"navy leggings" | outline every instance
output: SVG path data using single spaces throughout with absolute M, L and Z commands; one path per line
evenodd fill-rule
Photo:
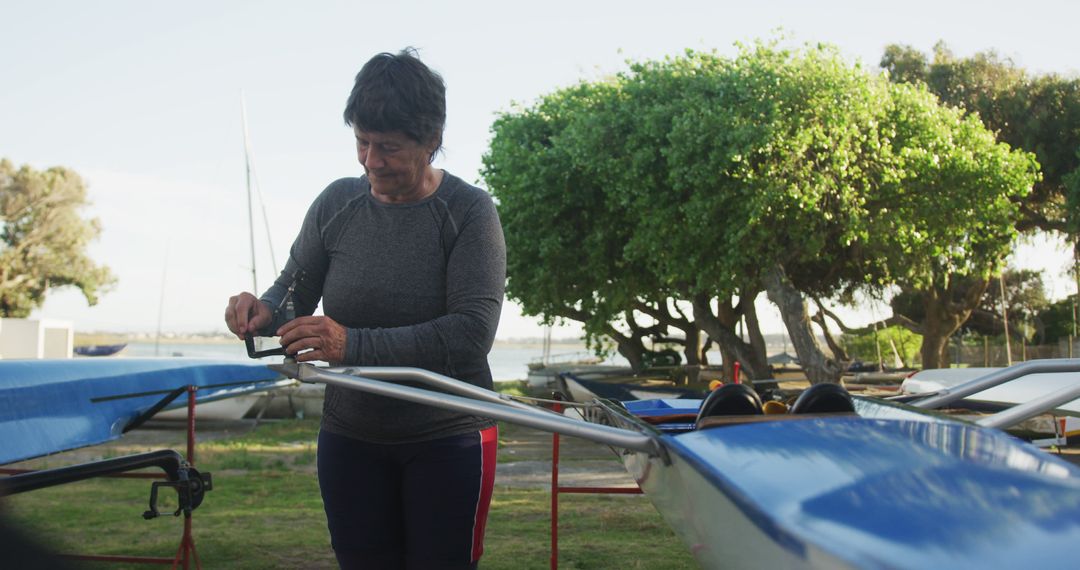
M 497 426 L 480 431 L 426 442 L 386 445 L 368 443 L 320 430 L 318 445 L 318 470 L 320 487 L 335 555 L 341 569 L 454 569 L 475 568 L 481 554 L 487 514 L 494 482 L 497 442 Z

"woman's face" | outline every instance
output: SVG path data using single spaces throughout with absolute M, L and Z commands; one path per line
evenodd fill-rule
M 429 193 L 424 184 L 425 176 L 430 168 L 429 158 L 434 150 L 415 141 L 407 135 L 399 131 L 383 132 L 370 132 L 354 127 L 359 162 L 364 168 L 370 182 L 373 194 L 381 201 L 398 203 L 419 200 Z

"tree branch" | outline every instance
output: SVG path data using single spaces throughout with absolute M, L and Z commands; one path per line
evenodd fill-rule
M 843 333 L 855 333 L 857 330 L 845 324 L 835 313 L 831 311 L 817 298 L 811 297 L 821 313 L 831 319 L 840 329 Z M 825 323 L 823 319 L 821 323 Z
M 834 356 L 834 359 L 846 362 L 851 361 L 845 349 L 836 341 L 828 327 L 825 319 L 826 315 L 826 311 L 820 302 L 814 299 L 819 311 L 810 319 L 818 325 L 827 344 Z

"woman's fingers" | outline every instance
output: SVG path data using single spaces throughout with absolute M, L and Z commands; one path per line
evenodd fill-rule
M 297 355 L 297 361 L 323 360 L 322 361 L 337 363 L 344 361 L 344 350 L 346 335 L 345 328 L 329 317 L 322 316 L 299 317 L 284 325 L 278 330 L 281 345 L 285 347 L 287 353 Z
M 230 331 L 236 335 L 239 339 L 243 339 L 245 334 L 255 332 L 270 323 L 271 315 L 269 309 L 251 293 L 243 292 L 230 298 L 225 313 L 225 321 Z

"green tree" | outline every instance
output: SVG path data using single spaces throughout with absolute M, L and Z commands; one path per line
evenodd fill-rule
M 842 339 L 847 352 L 854 358 L 869 363 L 876 363 L 880 361 L 883 365 L 891 363 L 897 355 L 900 360 L 901 367 L 910 367 L 917 361 L 921 344 L 921 339 L 918 335 L 903 327 L 897 326 L 888 326 L 875 331 L 873 327 L 867 327 L 843 334 Z
M 667 269 L 675 282 L 709 279 L 719 290 L 746 280 L 768 290 L 769 298 L 778 305 L 801 362 L 813 382 L 838 378 L 844 364 L 824 355 L 813 336 L 805 300 L 849 295 L 859 289 L 877 289 L 894 282 L 932 293 L 947 289 L 951 274 L 987 278 L 1012 242 L 1016 206 L 1012 199 L 1027 192 L 1035 178 L 1032 158 L 998 143 L 978 121 L 941 106 L 926 90 L 888 84 L 845 61 L 832 49 L 821 47 L 792 52 L 761 45 L 743 52 L 720 83 L 704 93 L 697 105 L 687 95 L 695 92 L 684 87 L 677 103 L 685 109 L 666 151 L 669 176 L 684 193 L 664 205 L 664 195 L 646 196 L 639 209 L 650 221 L 646 228 L 683 228 L 682 232 L 637 233 L 643 243 L 666 249 L 682 240 L 686 245 L 673 251 L 692 251 L 694 241 L 723 245 L 723 252 L 701 260 L 677 255 Z M 935 363 L 958 322 L 936 304 L 920 329 L 927 347 L 922 361 Z M 637 192 L 648 192 L 651 185 L 638 185 Z
M 1007 270 L 999 277 L 992 278 L 982 299 L 963 328 L 969 331 L 985 336 L 1003 335 L 1005 331 L 1005 320 L 1007 317 L 1010 337 L 1024 341 L 1030 344 L 1039 344 L 1045 341 L 1045 328 L 1038 316 L 1051 306 L 1045 291 L 1041 272 L 1027 269 L 1020 270 Z M 1004 282 L 1004 302 L 1002 292 L 1002 282 Z
M 100 223 L 95 219 L 83 219 L 79 211 L 87 205 L 85 184 L 74 171 L 59 167 L 38 171 L 25 165 L 17 169 L 6 158 L 0 161 L 0 317 L 26 317 L 33 309 L 42 305 L 48 290 L 66 286 L 78 287 L 90 305 L 96 304 L 99 295 L 115 282 L 107 267 L 95 264 L 86 254 L 87 244 L 100 234 Z
M 911 263 L 911 271 L 897 275 L 895 281 L 903 293 L 920 295 L 922 318 L 916 321 L 901 314 L 894 321 L 923 336 L 922 365 L 931 369 L 947 363 L 947 340 L 965 322 L 982 297 L 992 275 L 996 274 L 1016 235 L 1015 222 L 1019 215 L 1019 203 L 1037 179 L 1037 165 L 1031 155 L 1011 150 L 1006 144 L 997 142 L 975 117 L 931 102 L 935 97 L 921 88 L 896 90 L 908 109 L 896 121 L 900 138 L 911 136 L 907 151 L 902 152 L 907 168 L 906 178 L 898 186 L 911 204 L 896 213 L 911 222 L 893 229 L 881 226 L 875 233 L 887 240 L 896 240 L 894 253 Z M 909 135 L 901 134 L 910 128 Z
M 924 84 L 946 104 L 976 115 L 1001 141 L 1034 154 L 1040 166 L 1041 176 L 1030 193 L 1018 199 L 1022 214 L 1017 220 L 1017 229 L 1025 232 L 1034 229 L 1064 232 L 1075 237 L 1078 233 L 1078 197 L 1070 189 L 1070 180 L 1080 173 L 1080 78 L 1067 78 L 1056 74 L 1032 75 L 992 51 L 978 53 L 969 58 L 957 58 L 943 42 L 939 42 L 929 56 L 907 46 L 893 44 L 887 47 L 880 64 L 892 81 Z
M 980 53 L 966 59 L 956 58 L 944 43 L 938 43 L 931 58 L 907 46 L 893 45 L 887 47 L 881 63 L 893 81 L 924 84 L 945 103 L 975 115 L 997 134 L 998 139 L 1014 147 L 1034 153 L 1040 166 L 1040 176 L 1029 193 L 1012 197 L 1020 209 L 1014 223 L 1019 231 L 1055 231 L 1067 233 L 1075 244 L 1080 244 L 1080 103 L 1080 80 L 1051 75 L 1033 76 L 991 51 Z M 965 306 L 974 303 L 979 291 L 972 288 L 962 303 L 952 302 L 954 319 L 963 318 Z M 946 294 L 925 301 L 942 307 Z M 947 296 L 957 300 L 958 288 L 954 286 Z M 899 313 L 895 316 L 900 320 L 910 320 L 911 315 Z
M 636 64 L 612 79 L 556 92 L 531 108 L 504 114 L 496 123 L 483 175 L 499 202 L 510 256 L 508 295 L 521 301 L 529 313 L 564 318 L 574 310 L 595 334 L 621 320 L 632 326 L 634 314 L 651 315 L 660 325 L 698 328 L 757 379 L 768 374 L 751 301 L 764 291 L 780 309 L 801 363 L 812 382 L 836 381 L 845 367 L 843 355 L 827 355 L 815 338 L 806 302 L 885 286 L 900 279 L 926 286 L 943 267 L 956 271 L 987 271 L 1012 236 L 1010 196 L 1031 186 L 1029 159 L 997 144 L 979 123 L 941 106 L 924 90 L 891 84 L 847 62 L 832 48 L 820 46 L 794 51 L 758 44 L 743 48 L 735 59 L 691 52 L 682 57 Z M 666 321 L 659 312 L 675 313 L 689 303 L 694 314 Z M 746 317 L 749 342 L 734 335 L 734 324 Z
M 618 350 L 637 369 L 644 368 L 645 339 L 661 331 L 638 326 L 633 316 L 633 304 L 639 297 L 653 294 L 637 283 L 643 273 L 630 270 L 620 253 L 632 228 L 629 218 L 608 207 L 600 182 L 582 171 L 573 146 L 566 143 L 576 126 L 603 98 L 610 86 L 585 84 L 546 96 L 537 106 L 501 116 L 492 127 L 494 135 L 489 152 L 485 155 L 483 176 L 498 200 L 508 248 L 508 296 L 520 302 L 525 315 L 541 315 L 548 323 L 565 318 L 583 323 L 588 340 L 595 345 L 604 337 L 615 340 Z
M 1075 326 L 1077 306 L 1077 297 L 1075 294 L 1053 303 L 1039 313 L 1036 318 L 1044 333 L 1044 343 L 1054 343 L 1071 338 L 1077 338 Z

